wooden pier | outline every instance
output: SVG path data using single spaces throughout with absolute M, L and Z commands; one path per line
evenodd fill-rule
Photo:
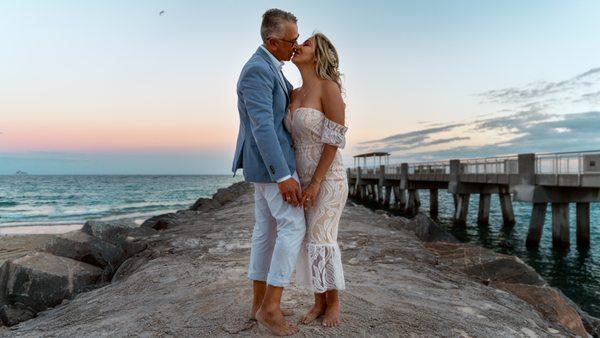
M 508 156 L 472 159 L 457 159 L 433 162 L 389 164 L 389 153 L 379 152 L 356 155 L 354 167 L 348 169 L 349 195 L 355 199 L 378 204 L 410 216 L 416 215 L 421 204 L 418 190 L 429 189 L 430 215 L 435 219 L 439 212 L 438 189 L 446 189 L 454 196 L 454 208 L 453 223 L 458 226 L 466 226 L 471 195 L 479 195 L 477 223 L 481 225 L 489 224 L 491 194 L 498 194 L 504 225 L 509 226 L 515 223 L 512 200 L 532 203 L 532 210 L 526 243 L 527 247 L 538 247 L 541 238 L 547 207 L 551 205 L 553 247 L 560 250 L 568 249 L 570 244 L 569 203 L 576 203 L 576 230 L 578 247 L 587 248 L 590 244 L 590 203 L 600 202 L 600 151 L 580 152 L 551 153 L 537 154 L 531 153 Z M 374 164 L 367 165 L 367 160 L 374 160 Z

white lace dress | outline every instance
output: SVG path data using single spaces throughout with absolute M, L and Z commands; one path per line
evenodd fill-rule
M 339 149 L 330 167 L 322 181 L 314 206 L 305 210 L 305 217 L 307 224 L 307 232 L 298 261 L 296 272 L 296 282 L 299 287 L 307 288 L 316 293 L 320 293 L 330 290 L 343 290 L 345 287 L 340 250 L 337 241 L 338 227 L 341 215 L 347 199 L 348 191 L 347 176 Z M 347 127 L 327 119 L 321 111 L 311 108 L 300 107 L 286 117 L 284 122 L 287 129 L 291 132 L 295 147 L 296 165 L 302 188 L 306 188 L 309 184 L 320 159 L 324 143 L 335 145 L 340 149 L 345 146 L 345 134 Z

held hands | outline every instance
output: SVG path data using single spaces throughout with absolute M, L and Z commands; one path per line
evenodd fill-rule
M 320 181 L 311 181 L 307 188 L 303 190 L 302 195 L 301 202 L 305 209 L 309 208 L 315 205 L 316 200 L 318 193 L 320 189 Z
M 300 187 L 297 181 L 292 178 L 286 180 L 279 183 L 278 184 L 279 189 L 284 201 L 296 207 L 300 206 L 300 202 L 302 198 L 302 195 L 300 191 Z

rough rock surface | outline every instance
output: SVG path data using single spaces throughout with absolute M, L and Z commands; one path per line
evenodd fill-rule
M 178 216 L 174 213 L 166 213 L 168 214 L 163 214 L 151 217 L 142 223 L 141 228 L 148 228 L 156 230 L 162 230 L 174 227 L 178 225 Z
M 539 286 L 515 283 L 499 283 L 494 286 L 507 290 L 531 304 L 543 315 L 552 321 L 562 324 L 572 332 L 580 336 L 585 337 L 587 333 L 579 316 L 576 310 L 569 305 L 567 303 L 559 292 L 548 286 Z
M 587 333 L 583 322 L 576 308 L 571 305 L 568 299 L 557 290 L 551 287 L 530 267 L 516 257 L 502 254 L 474 245 L 462 243 L 433 242 L 424 244 L 426 248 L 437 255 L 438 259 L 444 264 L 462 271 L 471 277 L 483 283 L 512 293 L 532 305 L 543 316 L 550 321 L 562 326 L 571 333 L 585 337 Z
M 35 317 L 35 310 L 32 309 L 24 304 L 18 302 L 13 304 L 5 304 L 0 307 L 0 320 L 6 325 L 11 326 L 16 324 L 30 319 Z
M 90 264 L 105 269 L 116 269 L 119 265 L 123 255 L 122 249 L 118 246 L 101 240 L 82 231 L 72 231 L 65 234 L 59 235 L 52 239 L 42 250 L 58 256 L 67 257 Z
M 127 235 L 133 229 L 138 227 L 134 222 L 107 222 L 103 221 L 89 220 L 84 225 L 81 230 L 83 232 L 109 243 L 116 245 L 120 245 L 124 242 Z
M 243 182 L 238 182 L 228 187 L 219 189 L 217 191 L 211 198 L 200 198 L 188 209 L 196 211 L 207 211 L 215 209 L 220 207 L 236 199 L 240 195 L 254 192 L 252 186 Z
M 148 248 L 124 262 L 115 275 L 115 282 L 82 294 L 56 307 L 39 313 L 37 317 L 8 328 L 0 328 L 0 336 L 15 337 L 53 336 L 57 337 L 106 336 L 116 337 L 137 336 L 190 336 L 266 335 L 266 330 L 248 319 L 252 291 L 246 275 L 253 218 L 253 199 L 247 187 L 242 187 L 245 192 L 227 196 L 230 201 L 219 208 L 200 213 L 184 213 L 180 215 L 179 226 L 167 229 L 148 238 Z M 342 307 L 342 325 L 335 328 L 323 328 L 318 320 L 311 325 L 301 325 L 299 336 L 377 336 L 512 337 L 527 337 L 572 336 L 562 325 L 548 321 L 531 305 L 517 296 L 498 288 L 484 285 L 455 267 L 444 263 L 437 254 L 425 248 L 412 231 L 401 228 L 399 218 L 378 214 L 349 202 L 343 214 L 339 237 L 348 289 L 341 293 Z M 291 318 L 294 322 L 310 307 L 312 296 L 291 286 L 286 290 L 283 300 L 284 306 L 295 308 L 296 312 Z
M 420 213 L 411 219 L 399 219 L 399 223 L 398 228 L 405 229 L 413 231 L 420 240 L 426 242 L 439 241 L 454 242 L 458 242 L 453 236 L 446 231 L 438 224 L 425 214 Z
M 32 252 L 12 260 L 7 260 L 2 267 L 3 280 L 2 284 L 3 298 L 12 303 L 20 303 L 35 311 L 40 311 L 58 304 L 64 299 L 72 297 L 76 293 L 84 291 L 90 286 L 96 283 L 102 272 L 98 267 L 69 258 L 56 256 L 46 252 Z

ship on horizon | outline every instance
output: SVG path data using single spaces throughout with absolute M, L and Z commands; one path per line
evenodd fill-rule
M 14 174 L 17 175 L 28 175 L 28 173 L 24 171 L 19 170 Z

